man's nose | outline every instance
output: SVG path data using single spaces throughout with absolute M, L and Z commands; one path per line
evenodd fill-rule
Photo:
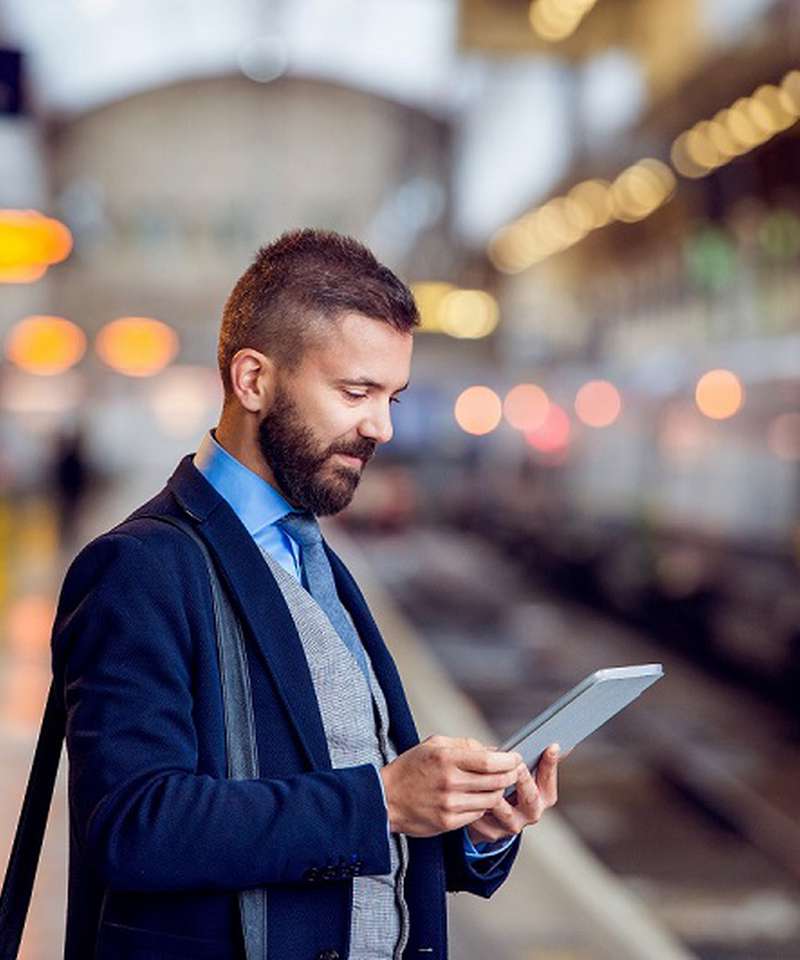
M 388 405 L 377 407 L 362 421 L 359 431 L 363 437 L 372 439 L 377 443 L 385 443 L 392 439 L 393 433 L 393 427 L 391 419 L 391 414 Z

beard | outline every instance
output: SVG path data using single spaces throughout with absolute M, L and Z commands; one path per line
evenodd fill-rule
M 374 453 L 376 442 L 363 438 L 358 438 L 348 444 L 340 440 L 322 451 L 310 426 L 304 421 L 286 390 L 278 387 L 271 409 L 261 420 L 258 430 L 258 442 L 263 457 L 270 469 L 281 492 L 292 505 L 309 511 L 316 516 L 330 515 L 340 512 L 351 502 L 361 476 L 360 469 L 329 461 L 336 452 L 361 458 L 365 464 Z

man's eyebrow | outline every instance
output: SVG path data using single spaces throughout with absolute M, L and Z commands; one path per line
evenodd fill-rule
M 367 377 L 356 377 L 354 378 L 344 378 L 339 382 L 353 385 L 357 385 L 379 389 L 384 389 L 382 384 Z M 395 393 L 399 393 L 407 389 L 409 385 L 409 381 L 393 392 Z

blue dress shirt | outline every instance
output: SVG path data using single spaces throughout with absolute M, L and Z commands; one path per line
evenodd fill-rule
M 193 459 L 193 464 L 228 503 L 257 544 L 300 581 L 301 577 L 299 545 L 277 525 L 277 521 L 294 509 L 278 490 L 235 458 L 216 441 L 213 428 L 204 437 Z M 495 856 L 510 846 L 514 838 L 492 844 L 479 844 L 480 850 L 473 844 L 465 828 L 463 834 L 466 854 L 471 858 Z M 382 777 L 378 776 L 380 783 L 383 791 Z

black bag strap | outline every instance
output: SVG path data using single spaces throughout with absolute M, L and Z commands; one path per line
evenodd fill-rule
M 65 735 L 65 714 L 53 681 L 50 688 L 21 812 L 0 897 L 0 960 L 17 960 L 21 939 L 30 901 Z M 252 699 L 245 645 L 239 621 L 221 584 L 206 544 L 188 521 L 169 515 L 153 515 L 148 518 L 166 522 L 178 528 L 195 541 L 204 558 L 210 579 L 222 693 L 227 756 L 227 771 L 229 779 L 253 779 L 259 777 L 259 769 Z M 247 960 L 267 960 L 266 892 L 263 888 L 239 892 L 238 898 Z
M 60 759 L 65 727 L 65 716 L 53 683 L 51 683 L 26 790 L 0 897 L 0 960 L 16 960 L 31 896 Z

